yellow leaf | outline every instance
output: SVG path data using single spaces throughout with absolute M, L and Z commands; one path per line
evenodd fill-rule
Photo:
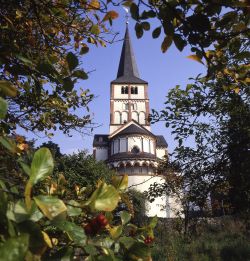
M 122 227 L 123 229 L 122 225 L 118 225 L 120 226 L 114 226 L 111 228 L 109 230 L 111 237 L 114 239 L 118 238 L 121 234 L 122 232 Z
M 186 57 L 192 60 L 196 61 L 202 64 L 204 64 L 201 59 L 201 58 L 196 55 L 190 55 Z
M 11 82 L 3 80 L 0 80 L 0 92 L 3 92 L 6 96 L 15 97 L 17 94 L 17 90 L 15 86 L 13 86 Z
M 235 93 L 238 94 L 240 90 L 239 86 L 238 88 L 237 86 L 234 90 Z
M 90 7 L 95 9 L 99 9 L 100 8 L 100 4 L 98 0 L 92 0 L 90 3 Z
M 46 232 L 42 231 L 42 233 L 44 240 L 49 248 L 50 248 L 54 247 L 52 245 L 52 243 L 50 239 L 50 238 Z
M 250 78 L 247 78 L 243 81 L 246 83 L 250 83 Z
M 19 149 L 22 151 L 27 151 L 29 147 L 29 145 L 24 143 L 20 143 L 22 144 L 18 144 L 17 147 Z
M 56 238 L 52 238 L 51 240 L 53 244 L 53 245 L 57 245 L 58 243 L 58 239 Z
M 119 16 L 117 12 L 113 11 L 108 11 L 110 12 L 107 12 L 103 19 L 103 21 L 108 21 L 106 20 L 112 19 L 112 20 L 117 18 Z
M 24 137 L 20 136 L 21 135 L 16 135 L 16 137 L 15 138 L 18 143 L 24 143 L 25 140 Z

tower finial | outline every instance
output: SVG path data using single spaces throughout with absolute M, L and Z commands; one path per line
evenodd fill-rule
M 130 15 L 129 17 L 129 12 L 128 8 L 124 7 L 122 8 L 125 10 L 126 14 L 125 19 L 126 17 L 126 25 L 130 24 L 129 23 L 129 19 Z

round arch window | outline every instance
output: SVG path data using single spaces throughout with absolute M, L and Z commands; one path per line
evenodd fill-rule
M 138 146 L 133 146 L 133 149 L 132 147 L 131 152 L 135 154 L 140 153 L 140 150 Z

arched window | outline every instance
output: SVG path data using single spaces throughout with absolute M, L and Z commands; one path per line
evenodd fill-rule
M 146 124 L 146 117 L 144 112 L 140 112 L 139 115 L 139 123 L 142 124 Z
M 131 90 L 131 94 L 132 94 L 136 93 L 134 91 L 134 87 L 132 85 Z
M 138 146 L 133 146 L 132 150 L 131 148 L 131 153 L 138 154 L 136 153 L 140 153 L 140 150 Z
M 134 94 L 138 94 L 138 87 L 135 87 L 134 92 Z
M 124 111 L 122 113 L 122 121 L 121 122 L 122 124 L 127 122 L 128 120 L 128 112 Z
M 125 94 L 125 87 L 123 85 L 121 88 L 121 94 Z
M 137 104 L 136 103 L 132 103 L 131 106 L 132 111 L 133 110 L 137 110 Z
M 130 109 L 129 108 L 129 104 L 128 103 L 124 103 L 123 105 L 123 109 L 126 110 Z
M 128 94 L 128 86 L 125 86 L 125 94 Z
M 121 124 L 122 122 L 122 117 L 120 116 L 122 116 L 120 112 L 119 111 L 115 111 L 117 112 L 114 112 L 114 123 L 117 124 Z
M 138 122 L 139 122 L 139 116 L 138 112 L 134 111 L 132 113 L 132 119 Z

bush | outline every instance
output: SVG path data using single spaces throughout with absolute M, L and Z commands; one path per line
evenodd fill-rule
M 12 160 L 12 171 L 9 163 L 6 168 L 1 165 L 2 174 L 0 178 L 0 260 L 9 261 L 38 260 L 94 260 L 98 261 L 105 260 L 150 260 L 150 247 L 153 236 L 153 229 L 158 221 L 154 217 L 149 224 L 141 228 L 131 223 L 131 214 L 126 211 L 120 212 L 119 220 L 113 220 L 113 215 L 121 198 L 127 193 L 128 176 L 114 176 L 110 184 L 99 180 L 96 186 L 87 187 L 77 186 L 72 189 L 62 174 L 56 179 L 51 176 L 54 166 L 53 158 L 48 148 L 41 148 L 28 158 L 27 155 L 28 151 L 20 149 L 26 146 L 20 146 L 13 140 L 6 137 L 0 137 L 0 143 L 5 147 L 6 159 Z M 133 235 L 129 234 L 133 229 Z

